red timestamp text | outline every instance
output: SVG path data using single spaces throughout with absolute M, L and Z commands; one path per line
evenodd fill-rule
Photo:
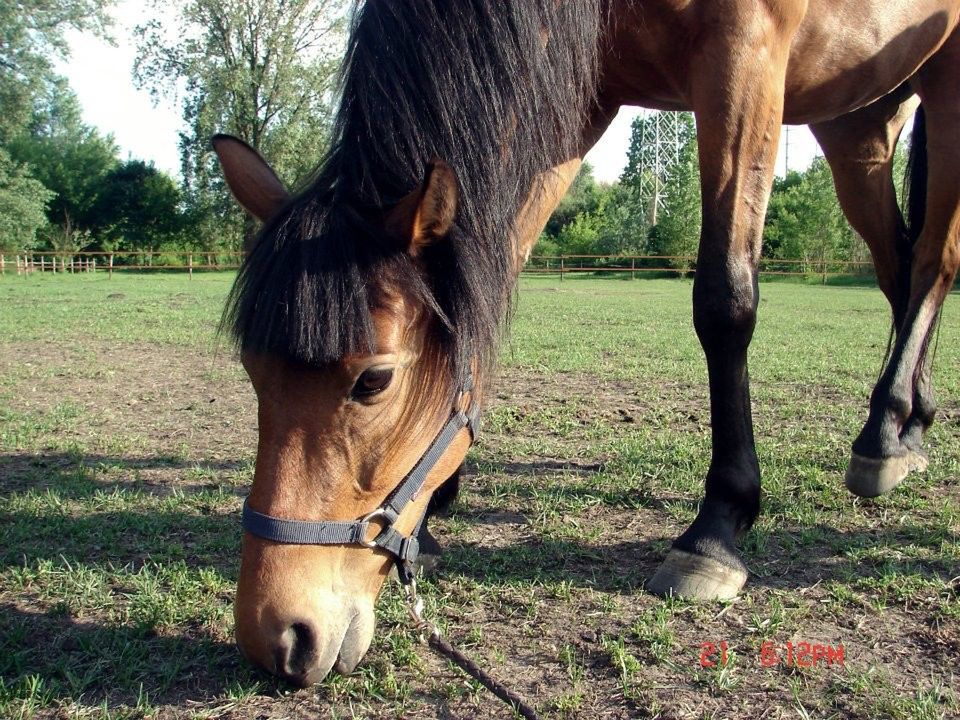
M 844 666 L 845 650 L 842 644 L 834 646 L 817 643 L 788 641 L 782 644 L 778 644 L 771 641 L 765 641 L 761 645 L 756 656 L 757 663 L 765 668 L 780 665 L 788 667 L 810 668 L 824 666 Z M 703 667 L 725 667 L 729 660 L 729 644 L 725 641 L 715 642 L 705 642 L 700 644 L 699 664 Z

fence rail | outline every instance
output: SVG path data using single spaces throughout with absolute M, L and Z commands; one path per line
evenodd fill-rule
M 194 271 L 238 269 L 243 257 L 241 252 L 65 252 L 50 252 L 0 254 L 0 274 L 25 275 L 35 273 L 108 273 L 111 277 L 114 271 L 185 271 L 192 277 Z M 695 272 L 696 258 L 692 256 L 646 255 L 555 255 L 557 256 L 532 256 L 522 272 L 530 274 L 555 274 L 562 280 L 565 275 L 588 273 L 630 273 L 632 277 L 642 274 L 658 273 L 683 275 Z M 761 275 L 800 276 L 815 276 L 824 279 L 839 276 L 873 276 L 873 264 L 869 261 L 849 261 L 822 259 L 797 260 L 762 258 L 759 268 Z
M 150 271 L 171 270 L 188 272 L 192 278 L 194 270 L 229 270 L 239 268 L 243 257 L 242 252 L 167 252 L 163 251 L 133 252 L 110 252 L 106 251 L 76 252 L 61 252 L 47 251 L 14 255 L 0 254 L 0 274 L 13 273 L 20 275 L 36 273 L 86 273 L 107 272 L 111 277 L 114 271 Z
M 644 273 L 655 273 L 686 274 L 695 272 L 696 256 L 650 255 L 559 255 L 555 256 L 532 256 L 524 269 L 524 273 L 558 274 L 562 280 L 564 275 L 582 273 L 630 273 L 632 277 Z M 851 261 L 824 259 L 799 260 L 768 258 L 761 258 L 759 265 L 760 275 L 803 276 L 814 276 L 824 278 L 843 276 L 872 276 L 874 272 L 872 261 Z

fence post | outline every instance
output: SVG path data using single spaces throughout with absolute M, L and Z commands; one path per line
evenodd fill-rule
M 6 268 L 5 267 L 6 263 L 4 254 L 0 254 L 0 275 L 5 275 Z
M 564 256 L 561 255 L 560 260 L 560 281 L 562 284 L 564 272 Z
M 188 259 L 189 275 L 189 279 L 192 280 L 193 278 L 193 254 L 189 252 Z
M 112 252 L 109 256 L 109 262 L 108 279 L 112 279 L 113 274 L 114 256 Z
M 631 279 L 635 281 L 635 262 L 636 262 L 635 258 L 631 258 Z

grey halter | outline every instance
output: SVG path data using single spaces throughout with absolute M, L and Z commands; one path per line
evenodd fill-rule
M 305 521 L 276 518 L 251 509 L 245 499 L 242 515 L 242 527 L 255 536 L 285 544 L 318 545 L 357 545 L 367 548 L 379 548 L 393 555 L 401 582 L 408 585 L 415 577 L 415 562 L 419 552 L 418 533 L 425 518 L 425 512 L 420 518 L 410 536 L 405 536 L 393 526 L 407 505 L 417 497 L 431 471 L 463 428 L 468 428 L 473 442 L 478 432 L 479 408 L 472 402 L 466 411 L 458 409 L 459 402 L 472 387 L 472 379 L 468 379 L 461 391 L 450 418 L 415 465 L 378 508 L 356 521 Z M 383 528 L 373 539 L 367 539 L 372 527 L 376 528 L 375 521 L 383 522 Z

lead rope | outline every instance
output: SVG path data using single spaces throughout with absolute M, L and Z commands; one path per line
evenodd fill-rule
M 475 662 L 445 639 L 437 626 L 423 617 L 424 601 L 417 593 L 416 580 L 412 579 L 406 587 L 409 614 L 415 629 L 427 633 L 429 647 L 453 663 L 482 685 L 526 720 L 540 720 L 535 710 L 518 695 L 479 667 Z

